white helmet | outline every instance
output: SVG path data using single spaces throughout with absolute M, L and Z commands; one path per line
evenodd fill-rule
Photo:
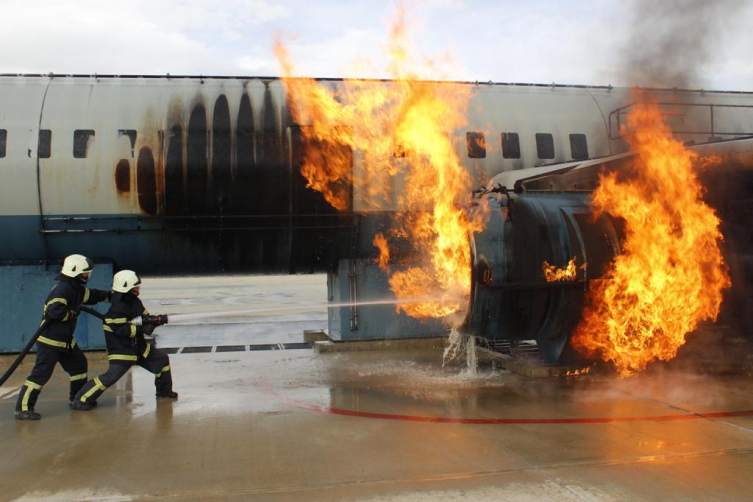
M 91 260 L 84 256 L 79 254 L 74 254 L 65 258 L 61 271 L 62 275 L 73 278 L 77 277 L 82 274 L 91 272 L 93 268 L 93 264 Z
M 112 287 L 113 291 L 121 293 L 127 293 L 140 284 L 141 280 L 137 274 L 130 270 L 122 270 L 114 275 Z

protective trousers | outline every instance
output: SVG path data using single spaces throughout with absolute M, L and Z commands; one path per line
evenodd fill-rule
M 90 403 L 97 400 L 105 390 L 113 385 L 128 372 L 131 367 L 135 364 L 155 374 L 155 386 L 157 394 L 172 392 L 172 380 L 168 354 L 153 348 L 146 358 L 139 356 L 136 362 L 117 360 L 111 360 L 107 372 L 92 379 L 81 388 L 75 398 L 85 403 Z
M 69 350 L 54 348 L 42 343 L 37 343 L 37 351 L 35 364 L 30 375 L 21 389 L 16 405 L 16 411 L 33 411 L 37 400 L 43 386 L 48 382 L 52 375 L 56 364 L 59 362 L 65 371 L 69 374 L 70 380 L 69 400 L 73 400 L 76 395 L 86 382 L 87 376 L 87 359 L 79 347 L 75 346 Z

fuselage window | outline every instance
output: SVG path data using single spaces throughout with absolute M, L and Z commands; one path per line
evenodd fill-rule
M 520 150 L 520 146 L 518 133 L 510 132 L 506 132 L 501 134 L 502 148 L 503 158 L 510 159 L 519 159 L 521 154 Z
M 0 129 L 0 158 L 4 158 L 6 156 L 7 134 L 7 130 L 4 129 Z
M 38 147 L 37 152 L 38 158 L 51 158 L 51 130 L 39 130 Z
M 571 155 L 574 160 L 584 160 L 589 158 L 586 135 L 584 134 L 570 134 Z
M 95 134 L 94 130 L 75 130 L 73 140 L 73 158 L 86 158 L 89 151 L 94 142 Z
M 467 152 L 468 158 L 486 158 L 486 152 L 485 137 L 483 132 L 466 132 Z
M 555 155 L 554 147 L 553 138 L 552 134 L 548 133 L 536 133 L 537 154 L 539 159 L 554 159 Z
M 134 158 L 135 152 L 135 145 L 137 137 L 137 130 L 131 130 L 119 129 L 118 132 L 118 137 L 127 136 L 130 141 L 130 148 L 131 158 Z

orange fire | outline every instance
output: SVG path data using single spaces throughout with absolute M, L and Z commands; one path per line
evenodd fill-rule
M 565 268 L 561 269 L 549 264 L 547 261 L 544 261 L 543 268 L 544 275 L 547 282 L 564 281 L 571 281 L 575 280 L 577 271 L 575 265 L 576 257 L 573 257 Z
M 390 255 L 389 246 L 387 241 L 383 234 L 377 233 L 373 240 L 373 244 L 378 248 L 380 253 L 378 258 L 377 263 L 381 270 L 389 273 L 390 269 L 389 264 Z
M 327 86 L 312 79 L 293 77 L 293 67 L 284 46 L 278 42 L 275 51 L 280 62 L 293 118 L 301 127 L 306 149 L 301 172 L 308 181 L 308 186 L 321 192 L 336 209 L 345 210 L 351 207 L 356 211 L 386 210 L 402 216 L 391 236 L 408 238 L 426 250 L 426 260 L 418 266 L 394 272 L 388 282 L 397 297 L 414 299 L 444 297 L 440 300 L 400 305 L 396 308 L 416 317 L 443 317 L 460 309 L 471 282 L 471 262 L 468 233 L 482 229 L 483 215 L 470 216 L 461 208 L 472 187 L 471 177 L 461 164 L 450 139 L 452 132 L 464 126 L 469 94 L 468 86 L 425 81 L 430 77 L 438 79 L 436 75 L 425 75 L 409 70 L 411 58 L 406 34 L 404 16 L 400 11 L 389 41 L 390 71 L 394 80 L 387 83 L 354 79 L 345 80 L 340 87 Z M 382 236 L 373 242 L 380 250 L 380 266 L 386 267 L 389 255 L 387 240 Z
M 589 374 L 591 370 L 591 367 L 586 367 L 582 368 L 573 370 L 569 370 L 567 371 L 565 376 L 570 377 L 585 375 Z
M 596 216 L 606 213 L 624 220 L 626 236 L 622 250 L 597 286 L 592 287 L 584 318 L 574 334 L 574 345 L 590 354 L 599 354 L 606 361 L 613 361 L 620 373 L 625 376 L 642 370 L 654 359 L 668 360 L 674 357 L 688 334 L 703 320 L 716 320 L 722 301 L 722 291 L 732 285 L 719 246 L 722 236 L 719 230 L 720 222 L 714 212 L 702 199 L 703 189 L 694 171 L 695 153 L 685 149 L 683 144 L 673 138 L 657 107 L 647 105 L 638 107 L 628 116 L 628 125 L 623 132 L 636 156 L 629 173 L 601 175 L 599 188 L 593 194 L 592 205 Z

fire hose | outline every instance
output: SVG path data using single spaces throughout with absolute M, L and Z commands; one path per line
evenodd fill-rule
M 46 316 L 42 321 L 38 329 L 11 365 L 0 378 L 0 386 L 2 386 L 15 371 L 32 348 L 44 329 L 49 324 L 49 320 Z M 132 324 L 140 326 L 148 324 L 158 325 L 167 324 L 168 320 L 167 314 L 157 316 L 148 316 L 138 317 L 131 321 Z M 80 310 L 96 317 L 103 321 L 105 320 L 105 316 L 99 312 L 89 307 L 81 307 Z
M 38 329 L 8 369 L 0 378 L 0 386 L 2 386 L 15 371 L 32 348 L 44 329 L 49 324 L 49 318 L 44 317 Z M 80 310 L 96 317 L 104 321 L 104 315 L 91 308 L 85 307 L 81 307 Z
M 0 378 L 0 385 L 1 387 L 14 372 L 34 345 L 41 333 L 48 323 L 48 319 L 45 317 L 42 321 L 38 329 L 16 359 Z

